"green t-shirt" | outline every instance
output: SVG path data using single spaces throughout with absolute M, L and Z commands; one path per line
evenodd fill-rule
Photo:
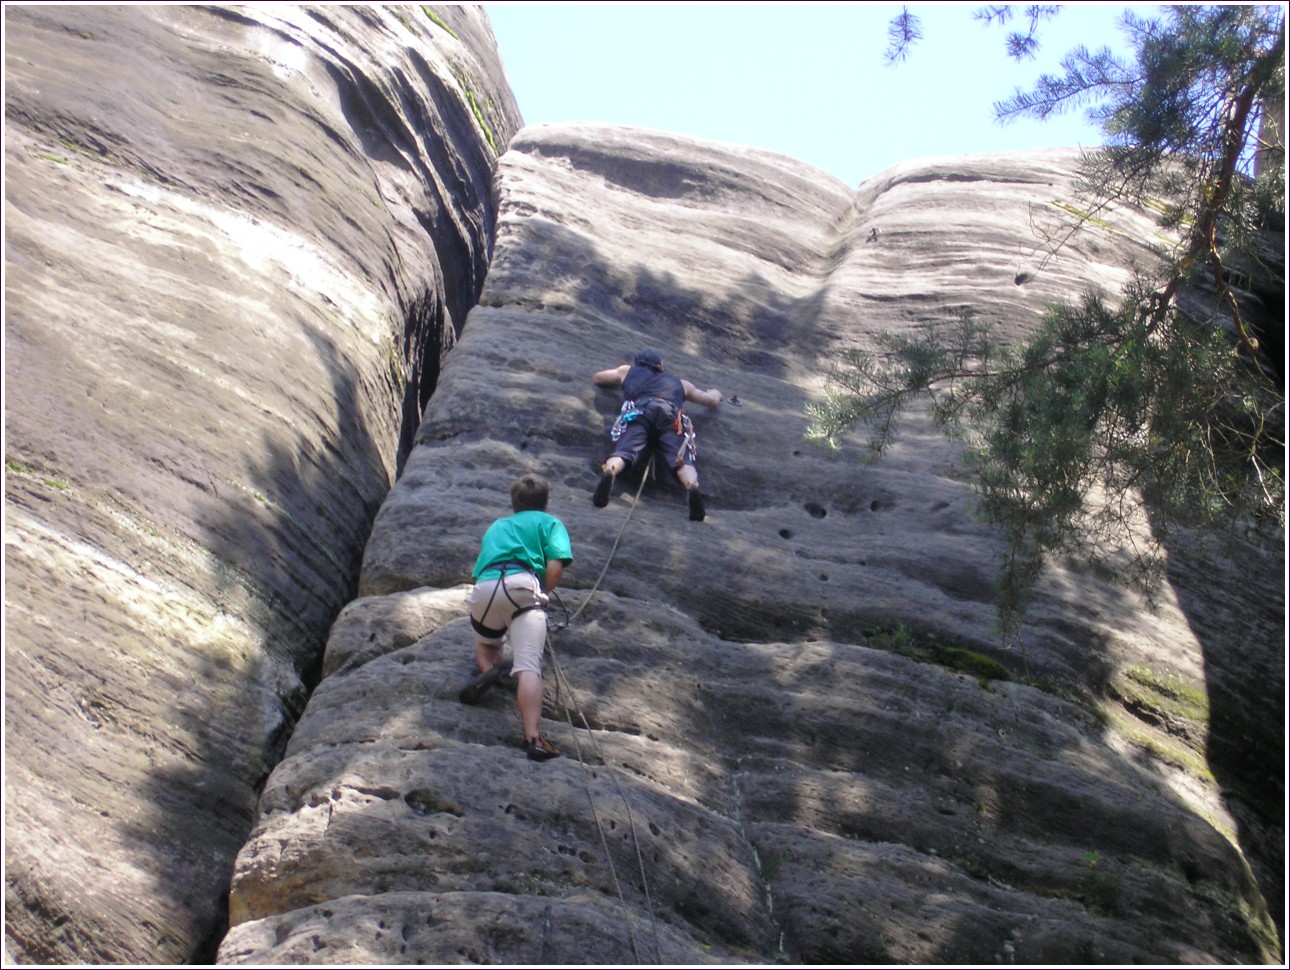
M 495 578 L 501 574 L 501 569 L 491 567 L 506 562 L 521 562 L 531 569 L 545 585 L 546 562 L 550 560 L 561 560 L 567 565 L 573 558 L 570 539 L 565 527 L 559 519 L 543 511 L 527 510 L 496 520 L 486 531 L 481 542 L 481 548 L 472 573 L 475 583 L 484 578 Z

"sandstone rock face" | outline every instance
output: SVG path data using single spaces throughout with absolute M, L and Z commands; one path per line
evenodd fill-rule
M 441 362 L 485 278 L 494 221 L 491 174 L 519 119 L 484 15 L 466 7 L 304 7 L 6 6 L 5 723 L 6 956 L 33 962 L 171 963 L 214 954 L 234 856 L 249 830 L 259 789 L 302 708 L 331 622 L 353 593 L 369 525 L 406 452 Z
M 1092 287 L 1115 292 L 1154 229 L 1143 213 L 1123 212 L 1052 254 L 1044 243 L 1069 214 L 1074 155 L 1056 152 L 912 162 L 853 190 L 791 159 L 661 134 L 588 124 L 523 129 L 500 162 L 498 236 L 486 287 L 444 369 L 403 474 L 381 508 L 364 556 L 359 599 L 345 608 L 328 643 L 324 677 L 264 790 L 253 835 L 237 861 L 221 963 L 1036 963 L 1262 962 L 1277 959 L 1280 864 L 1282 557 L 1243 548 L 1239 562 L 1210 549 L 1177 549 L 1156 609 L 1069 564 L 1055 564 L 1038 589 L 1019 648 L 998 648 L 989 598 L 1001 540 L 975 518 L 956 451 L 916 418 L 884 464 L 862 468 L 852 446 L 835 458 L 804 444 L 805 414 L 832 352 L 972 308 L 1016 335 L 1033 328 L 1045 304 Z M 464 596 L 481 531 L 508 508 L 507 486 L 526 470 L 544 475 L 575 544 L 562 598 L 574 620 L 551 634 L 544 730 L 565 756 L 539 765 L 525 759 L 510 693 L 497 687 L 475 708 L 456 700 L 473 667 Z M 675 482 L 626 476 L 604 510 L 589 501 L 618 401 L 590 376 L 655 346 L 672 372 L 743 402 L 694 414 L 709 518 L 691 523 Z M 1237 713 L 1257 703 L 1267 719 Z

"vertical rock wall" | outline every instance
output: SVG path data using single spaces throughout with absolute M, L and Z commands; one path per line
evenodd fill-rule
M 999 648 L 990 601 L 1001 538 L 976 520 L 957 450 L 914 416 L 881 466 L 863 467 L 853 446 L 838 459 L 803 444 L 804 414 L 832 352 L 974 309 L 1012 335 L 1030 331 L 1046 303 L 1092 288 L 1114 293 L 1155 229 L 1147 214 L 1122 210 L 1053 254 L 1045 244 L 1075 204 L 1073 151 L 908 162 L 853 191 L 793 159 L 670 135 L 595 124 L 523 129 L 500 162 L 498 239 L 487 285 L 446 365 L 403 475 L 381 508 L 364 556 L 359 599 L 345 608 L 329 639 L 323 679 L 264 792 L 254 833 L 238 858 L 220 963 L 631 963 L 1028 964 L 1265 962 L 1275 960 L 1279 821 L 1264 805 L 1251 813 L 1234 776 L 1276 793 L 1279 719 L 1227 721 L 1237 696 L 1253 707 L 1282 703 L 1283 559 L 1277 552 L 1176 549 L 1169 582 L 1155 608 L 1069 563 L 1055 563 L 1039 586 L 1019 650 Z M 474 665 L 463 596 L 482 530 L 508 507 L 509 482 L 531 470 L 552 482 L 551 510 L 568 524 L 576 553 L 562 595 L 578 621 L 553 634 L 544 731 L 565 756 L 539 765 L 525 759 L 511 693 L 496 688 L 475 708 L 456 700 Z M 660 350 L 670 371 L 744 402 L 694 414 L 708 520 L 691 523 L 674 482 L 625 476 L 605 510 L 589 502 L 619 401 L 590 380 L 646 344 Z M 1255 755 L 1241 768 L 1213 755 L 1218 734 Z
M 491 186 L 496 157 L 520 122 L 487 22 L 478 8 L 447 6 L 6 6 L 5 543 L 6 953 L 27 962 L 184 962 L 217 937 L 234 854 L 246 836 L 259 789 L 302 708 L 330 621 L 351 595 L 370 522 L 404 458 L 442 360 L 485 278 L 494 220 Z

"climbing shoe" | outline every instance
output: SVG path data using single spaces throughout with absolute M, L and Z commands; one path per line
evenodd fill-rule
M 479 703 L 488 689 L 497 681 L 502 671 L 501 665 L 495 665 L 491 668 L 479 674 L 476 678 L 459 693 L 459 701 L 464 704 L 473 705 Z
M 560 752 L 540 735 L 527 741 L 526 745 L 528 759 L 536 761 L 544 761 L 558 757 Z
M 703 499 L 698 487 L 696 486 L 691 488 L 687 492 L 687 498 L 689 513 L 689 519 L 693 521 L 703 521 L 705 518 L 705 509 Z
M 607 505 L 614 479 L 613 473 L 609 471 L 603 471 L 594 493 L 592 501 L 595 506 L 599 508 L 603 508 Z

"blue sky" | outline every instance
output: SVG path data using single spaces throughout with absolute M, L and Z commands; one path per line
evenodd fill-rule
M 1029 88 L 1042 72 L 1057 73 L 1059 58 L 1075 45 L 1127 49 L 1117 21 L 1125 7 L 1115 3 L 1071 3 L 1042 27 L 1040 56 L 1018 65 L 1004 54 L 1004 30 L 972 19 L 979 3 L 912 3 L 905 5 L 922 20 L 924 37 L 904 64 L 886 66 L 887 24 L 903 5 L 883 3 L 501 3 L 484 3 L 525 122 L 602 121 L 675 132 L 766 149 L 800 158 L 854 185 L 892 165 L 915 158 L 1100 143 L 1100 134 L 1077 114 L 1044 122 L 1022 121 L 1000 126 L 990 107 L 1018 87 Z M 1133 5 L 1140 13 L 1156 11 L 1154 5 Z

